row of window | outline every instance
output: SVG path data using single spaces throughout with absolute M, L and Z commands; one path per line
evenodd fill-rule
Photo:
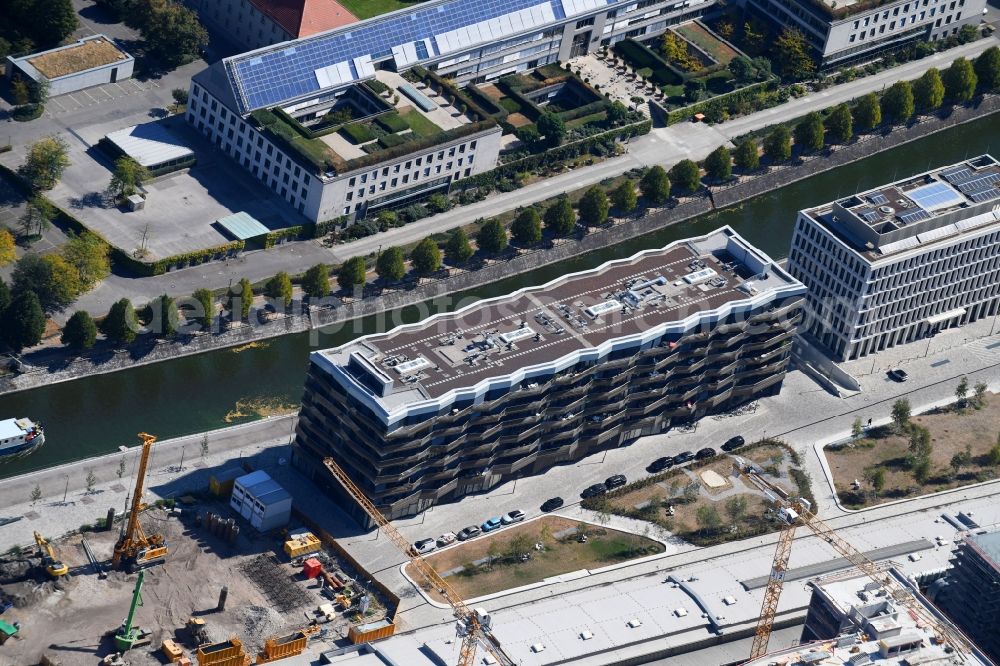
M 909 17 L 903 17 L 899 22 L 899 28 L 906 27 L 908 19 L 910 25 L 934 16 L 936 12 L 936 8 L 932 8 L 929 13 L 925 12 Z M 856 38 L 860 41 L 876 36 L 876 28 L 872 27 L 867 32 L 863 30 L 858 33 L 850 35 L 849 42 L 854 43 Z M 896 28 L 896 21 L 892 21 L 887 26 L 884 24 L 878 27 L 878 34 L 884 34 L 887 29 L 891 31 Z M 944 19 L 938 18 L 934 25 L 939 28 L 942 24 L 942 19 L 946 25 L 951 24 L 954 16 L 950 14 Z M 954 21 L 961 20 L 962 12 L 958 12 L 954 17 Z

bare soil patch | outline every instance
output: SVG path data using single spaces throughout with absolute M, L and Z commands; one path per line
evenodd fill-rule
M 531 124 L 531 121 L 527 117 L 520 113 L 513 113 L 507 116 L 506 122 L 507 122 L 516 128 L 526 126 Z

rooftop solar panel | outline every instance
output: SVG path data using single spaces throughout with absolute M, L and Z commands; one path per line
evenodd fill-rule
M 930 218 L 930 214 L 925 210 L 919 208 L 914 210 L 902 213 L 898 216 L 901 222 L 905 224 L 910 224 L 922 220 Z
M 964 202 L 964 197 L 947 183 L 938 181 L 907 191 L 906 195 L 926 211 L 932 211 L 947 208 Z
M 994 189 L 985 190 L 968 195 L 975 203 L 982 203 L 998 199 L 1000 199 L 1000 190 Z
M 526 11 L 533 17 L 543 16 L 548 20 L 564 18 L 566 14 L 560 0 L 452 0 L 443 3 L 419 7 L 407 12 L 397 12 L 308 38 L 295 41 L 292 47 L 286 45 L 253 52 L 251 57 L 235 57 L 227 60 L 226 65 L 238 95 L 242 112 L 264 107 L 270 107 L 317 91 L 323 88 L 315 72 L 363 56 L 389 52 L 395 47 L 412 48 L 419 59 L 430 57 L 427 44 L 441 53 L 447 51 L 436 40 L 447 35 L 454 49 L 465 48 L 494 39 L 482 36 L 483 30 L 472 31 L 471 27 L 488 23 L 493 29 L 501 17 Z M 455 44 L 455 31 L 471 28 L 462 34 L 470 36 Z M 600 4 L 615 4 L 619 0 L 601 0 Z M 522 22 L 508 21 L 504 25 L 526 25 Z M 539 25 L 536 18 L 528 29 L 537 29 Z
M 876 222 L 880 219 L 880 215 L 877 211 L 871 210 L 864 210 L 859 213 L 859 216 L 866 222 L 870 224 Z
M 964 166 L 960 166 L 944 170 L 941 172 L 941 176 L 953 184 L 957 184 L 966 180 L 973 175 L 973 171 L 968 167 Z
M 877 193 L 868 197 L 870 202 L 875 205 L 885 205 L 889 203 L 888 199 L 885 195 L 881 193 Z

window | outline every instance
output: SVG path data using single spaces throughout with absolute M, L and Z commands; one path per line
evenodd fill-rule
M 356 183 L 356 177 L 352 177 L 349 181 L 349 187 L 353 187 Z
M 595 21 L 595 17 L 589 17 L 589 18 L 577 21 L 575 28 L 580 29 L 589 26 L 594 25 Z
M 347 193 L 345 199 L 347 201 L 352 201 L 353 199 L 354 194 L 353 191 Z

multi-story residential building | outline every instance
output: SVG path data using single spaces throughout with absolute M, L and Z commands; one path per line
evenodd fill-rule
M 960 627 L 995 661 L 1000 663 L 1000 575 L 1000 532 L 966 536 L 958 545 L 951 562 L 952 566 L 945 577 L 943 591 L 938 598 L 938 602 L 956 624 Z
M 186 0 L 206 24 L 224 34 L 230 39 L 249 50 L 255 49 L 286 41 L 310 36 L 356 22 L 357 18 L 334 0 Z
M 779 391 L 789 363 L 791 340 L 801 319 L 804 286 L 726 226 L 705 236 L 681 241 L 504 296 L 481 301 L 460 310 L 312 354 L 294 450 L 294 463 L 324 485 L 331 480 L 321 460 L 330 455 L 390 518 L 416 514 L 438 502 L 452 500 L 609 449 Z
M 192 78 L 187 119 L 242 165 L 307 217 L 316 221 L 373 211 L 372 204 L 346 200 L 347 191 L 361 189 L 343 182 L 395 170 L 397 166 L 454 148 L 477 151 L 473 162 L 453 160 L 451 167 L 433 175 L 440 184 L 489 170 L 495 165 L 494 148 L 499 149 L 499 131 L 491 127 L 430 151 L 402 155 L 395 150 L 393 161 L 383 165 L 375 158 L 363 160 L 364 169 L 329 168 L 305 158 L 285 142 L 271 140 L 252 114 L 279 109 L 304 124 L 325 114 L 361 81 L 372 79 L 379 69 L 400 72 L 419 65 L 459 83 L 477 82 L 555 62 L 628 37 L 642 39 L 663 33 L 668 25 L 696 18 L 713 2 L 705 0 L 509 0 L 430 0 L 414 7 L 318 34 L 223 59 Z M 374 190 L 382 202 L 428 193 L 422 167 L 411 169 L 423 183 L 414 194 L 412 180 L 393 175 L 396 185 Z
M 963 25 L 978 25 L 986 7 L 986 0 L 800 0 L 745 0 L 747 7 L 774 23 L 799 29 L 814 49 L 823 69 L 842 67 L 874 59 L 885 53 L 917 41 L 933 41 L 956 35 Z
M 997 314 L 1000 303 L 1000 165 L 988 154 L 799 212 L 792 239 L 788 270 L 808 287 L 808 323 L 803 328 L 840 360 L 855 359 L 899 344 L 921 339 L 943 330 Z

